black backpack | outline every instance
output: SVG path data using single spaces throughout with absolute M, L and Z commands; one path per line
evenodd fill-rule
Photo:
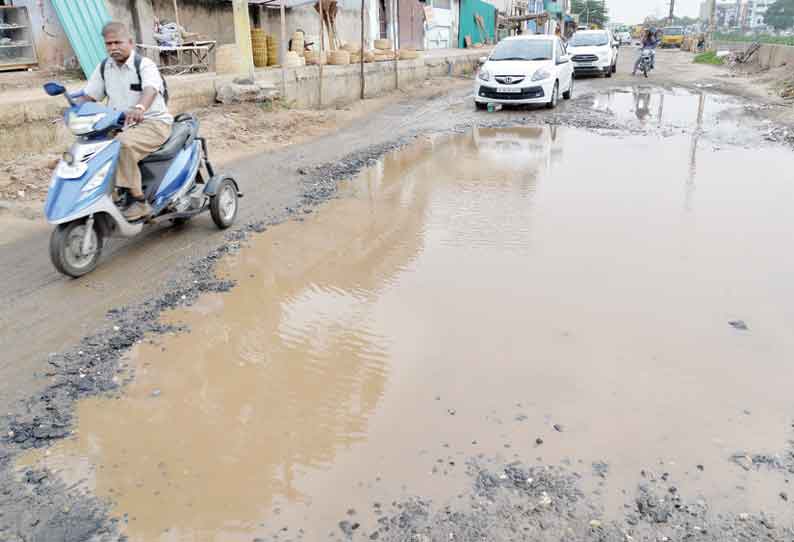
M 135 54 L 134 59 L 134 66 L 139 82 L 137 85 L 131 85 L 130 90 L 138 92 L 142 92 L 142 81 L 140 69 L 142 58 L 139 54 Z M 163 94 L 164 102 L 168 105 L 169 97 L 169 93 L 167 83 L 164 77 L 160 74 L 163 85 Z M 104 84 L 105 81 L 105 70 L 108 58 L 102 60 L 100 67 L 100 73 Z

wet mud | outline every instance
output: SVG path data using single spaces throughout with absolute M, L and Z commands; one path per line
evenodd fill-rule
M 788 501 L 787 442 L 792 437 L 790 302 L 794 258 L 781 248 L 791 245 L 793 191 L 777 172 L 793 161 L 788 151 L 775 145 L 717 147 L 698 130 L 661 139 L 632 135 L 617 137 L 557 125 L 531 128 L 476 129 L 463 134 L 427 137 L 372 164 L 353 181 L 337 184 L 346 172 L 368 162 L 358 157 L 340 165 L 307 193 L 307 203 L 338 194 L 333 203 L 300 211 L 300 220 L 269 229 L 221 263 L 220 276 L 193 305 L 169 313 L 122 361 L 126 372 L 99 376 L 85 370 L 85 358 L 53 361 L 72 368 L 70 384 L 87 395 L 128 382 L 118 394 L 79 400 L 74 434 L 50 447 L 22 457 L 16 465 L 18 477 L 37 477 L 98 496 L 130 540 L 228 540 L 372 537 L 388 540 L 487 539 L 656 539 L 661 536 L 716 540 L 738 535 L 783 540 L 792 535 L 792 504 Z M 15 425 L 13 440 L 29 446 L 68 435 L 66 414 L 62 425 Z M 702 105 L 702 123 L 711 127 L 728 110 L 688 94 L 672 110 Z M 629 107 L 618 96 L 608 108 L 619 118 Z M 119 353 L 141 338 L 137 333 L 118 348 Z

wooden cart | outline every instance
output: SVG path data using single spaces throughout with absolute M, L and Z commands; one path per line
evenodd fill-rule
M 207 72 L 214 71 L 215 67 L 214 57 L 216 41 L 199 41 L 179 46 L 162 46 L 137 44 L 138 51 L 141 55 L 151 59 L 157 64 L 161 72 L 168 75 L 176 75 L 195 72 Z

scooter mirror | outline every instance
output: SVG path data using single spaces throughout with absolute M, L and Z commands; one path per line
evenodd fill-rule
M 49 82 L 44 85 L 44 89 L 46 93 L 50 96 L 57 96 L 65 93 L 66 91 L 65 87 L 55 82 Z

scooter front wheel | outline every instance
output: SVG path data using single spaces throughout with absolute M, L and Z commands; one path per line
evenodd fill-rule
M 213 220 L 217 227 L 221 229 L 226 229 L 234 223 L 238 210 L 238 195 L 237 188 L 233 180 L 226 178 L 218 185 L 215 195 L 211 197 L 210 206 L 210 212 Z
M 95 226 L 90 229 L 88 240 L 88 251 L 84 251 L 84 246 L 87 225 L 85 221 L 76 221 L 65 224 L 58 225 L 51 235 L 50 242 L 50 258 L 55 268 L 63 274 L 76 278 L 84 275 L 94 270 L 100 257 L 103 245 L 103 239 L 101 234 Z

